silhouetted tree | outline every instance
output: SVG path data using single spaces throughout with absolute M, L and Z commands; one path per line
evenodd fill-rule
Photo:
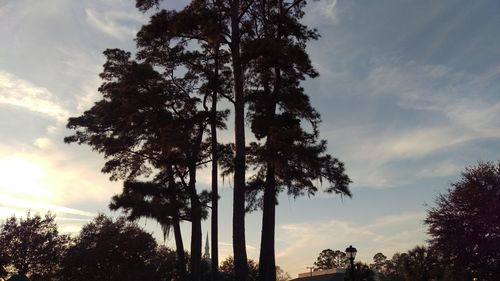
M 394 254 L 391 260 L 387 260 L 385 264 L 385 270 L 379 273 L 380 279 L 384 281 L 407 281 L 446 280 L 454 280 L 447 277 L 446 265 L 441 262 L 439 258 L 439 255 L 430 248 L 423 246 L 417 246 L 405 253 L 398 253 Z
M 131 61 L 130 53 L 116 49 L 105 50 L 107 59 L 101 76 L 105 81 L 99 89 L 104 98 L 78 118 L 70 118 L 68 128 L 78 130 L 73 136 L 65 138 L 65 142 L 75 142 L 88 144 L 108 158 L 102 171 L 112 174 L 111 179 L 133 180 L 139 176 L 147 176 L 152 173 L 164 174 L 163 179 L 175 178 L 175 182 L 180 184 L 178 191 L 184 192 L 189 199 L 191 230 L 191 266 L 194 280 L 198 280 L 201 251 L 201 222 L 204 206 L 201 201 L 196 186 L 197 169 L 208 161 L 203 136 L 210 119 L 210 111 L 200 109 L 202 101 L 197 90 L 198 82 L 197 69 L 181 63 L 187 61 L 196 62 L 203 57 L 200 53 L 184 50 L 182 43 L 178 43 L 179 49 L 172 55 L 175 57 L 161 65 L 153 61 L 158 57 L 146 57 L 148 48 L 141 49 L 137 57 L 144 62 Z M 145 26 L 139 33 L 138 41 L 140 46 L 142 36 L 147 36 L 149 26 Z M 177 72 L 178 68 L 187 66 L 181 74 Z M 218 125 L 225 115 L 218 115 Z M 159 15 L 151 21 L 158 20 Z M 157 72 L 162 67 L 163 72 Z
M 222 262 L 220 266 L 221 278 L 222 281 L 237 281 L 234 265 L 234 261 L 233 257 L 228 257 Z M 257 281 L 259 272 L 258 271 L 258 264 L 254 260 L 250 259 L 248 264 L 249 272 L 249 280 L 253 281 Z M 290 275 L 278 266 L 276 266 L 276 275 L 278 281 L 287 281 L 291 279 Z
M 84 226 L 69 248 L 61 263 L 62 269 L 60 273 L 61 280 L 74 281 L 79 281 L 106 280 L 113 281 L 160 280 L 166 276 L 160 276 L 157 266 L 158 265 L 156 249 L 157 245 L 153 237 L 141 229 L 133 223 L 128 222 L 122 218 L 115 220 L 100 214 L 91 222 Z
M 387 261 L 386 267 L 386 271 L 383 275 L 383 280 L 398 281 L 404 281 L 408 274 L 407 275 L 408 261 L 407 254 L 405 253 L 395 253 L 391 259 Z
M 179 184 L 174 181 L 171 173 L 169 173 L 168 183 L 164 185 L 159 183 L 149 182 L 132 182 L 128 181 L 124 183 L 124 187 L 122 193 L 113 197 L 110 206 L 111 210 L 123 209 L 126 214 L 128 220 L 134 221 L 141 217 L 151 218 L 159 222 L 162 228 L 165 240 L 173 228 L 176 246 L 177 260 L 177 271 L 182 281 L 187 275 L 185 253 L 180 226 L 181 221 L 189 221 L 188 197 L 179 188 Z
M 229 257 L 222 261 L 222 262 L 220 266 L 220 276 L 222 281 L 238 281 L 238 280 L 233 257 Z M 257 281 L 258 279 L 258 265 L 254 260 L 250 259 L 249 260 L 248 264 L 249 272 L 248 279 L 251 281 Z
M 276 266 L 276 280 L 279 281 L 287 281 L 291 280 L 291 275 L 290 277 L 289 273 L 285 272 L 280 266 Z
M 334 251 L 330 249 L 324 249 L 319 255 L 316 262 L 314 262 L 314 266 L 318 269 L 346 268 L 348 261 L 345 253 L 339 250 Z
M 433 280 L 439 276 L 440 265 L 438 264 L 437 255 L 428 248 L 423 246 L 417 246 L 410 250 L 407 254 L 408 261 L 407 262 L 407 268 L 406 270 L 411 278 L 407 279 L 418 281 L 417 280 L 427 281 L 428 280 Z
M 156 251 L 155 255 L 152 259 L 152 263 L 155 269 L 159 276 L 159 281 L 180 281 L 187 280 L 179 274 L 178 267 L 179 263 L 177 260 L 177 256 L 176 252 L 164 246 L 159 246 Z M 184 262 L 184 268 L 186 265 Z
M 354 273 L 354 279 L 357 281 L 376 281 L 376 275 L 373 271 L 367 264 L 360 262 L 356 262 L 354 266 L 355 266 Z M 351 269 L 350 266 L 347 270 L 344 281 L 352 281 L 351 279 L 351 275 L 349 271 Z
M 63 235 L 59 235 L 54 215 L 49 213 L 42 217 L 39 215 L 31 216 L 29 212 L 27 217 L 18 219 L 14 216 L 8 218 L 2 225 L 0 229 L 0 238 L 1 252 L 5 261 L 3 269 L 7 266 L 13 269 L 11 273 L 20 272 L 29 276 L 31 280 L 54 280 L 62 254 L 68 241 L 68 237 Z
M 455 280 L 469 280 L 474 277 L 480 280 L 500 280 L 500 163 L 481 162 L 477 165 L 469 167 L 463 172 L 460 180 L 454 183 L 447 193 L 439 195 L 435 202 L 437 206 L 430 209 L 425 222 L 429 227 L 428 232 L 431 237 L 430 241 L 433 248 L 441 255 L 443 263 L 449 266 Z
M 381 273 L 385 272 L 386 267 L 387 263 L 387 258 L 384 254 L 379 252 L 373 256 L 373 263 L 372 268 L 373 268 L 379 272 Z
M 233 205 L 233 218 L 232 222 L 233 226 L 233 250 L 236 276 L 238 280 L 245 281 L 250 281 L 250 272 L 246 250 L 245 223 L 246 156 L 245 127 L 245 97 L 244 93 L 245 85 L 244 81 L 245 65 L 241 56 L 242 27 L 245 20 L 245 9 L 254 2 L 251 0 L 233 0 L 229 2 L 230 28 L 230 40 L 229 47 L 231 51 L 233 77 L 234 81 L 234 133 L 235 139 L 234 174 Z
M 249 162 L 257 172 L 249 181 L 249 187 L 253 192 L 263 191 L 262 207 L 263 211 L 261 244 L 259 260 L 259 269 L 260 281 L 276 281 L 275 256 L 275 211 L 278 194 L 285 188 L 290 196 L 314 195 L 318 189 L 314 182 L 323 180 L 330 185 L 325 191 L 351 196 L 348 187 L 350 180 L 344 173 L 343 163 L 326 154 L 326 142 L 318 139 L 319 135 L 318 126 L 321 117 L 311 105 L 308 98 L 300 84 L 307 77 L 315 77 L 319 74 L 314 70 L 305 48 L 308 41 L 319 38 L 317 32 L 309 29 L 299 21 L 304 15 L 305 1 L 287 1 L 283 0 L 271 1 L 254 1 L 248 12 L 253 16 L 251 32 L 256 35 L 244 45 L 244 56 L 248 61 L 248 85 L 249 115 L 251 123 L 251 129 L 258 141 L 250 143 L 249 154 Z

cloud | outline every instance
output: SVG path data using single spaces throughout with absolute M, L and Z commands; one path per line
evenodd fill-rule
M 277 242 L 282 246 L 277 249 L 277 261 L 282 267 L 287 269 L 292 275 L 305 271 L 306 266 L 310 266 L 316 259 L 319 252 L 326 248 L 343 250 L 351 244 L 358 248 L 358 260 L 370 263 L 374 254 L 382 252 L 389 257 L 396 252 L 406 251 L 414 246 L 425 242 L 424 227 L 415 229 L 415 221 L 422 221 L 425 216 L 424 212 L 408 212 L 410 213 L 393 214 L 382 217 L 367 225 L 358 224 L 345 220 L 318 221 L 280 225 L 277 226 Z
M 404 213 L 388 215 L 383 217 L 378 218 L 375 222 L 364 227 L 366 229 L 380 229 L 394 225 L 400 224 L 408 222 L 412 222 L 417 221 L 425 217 L 426 213 L 424 212 L 411 212 L 409 213 Z
M 308 16 L 307 15 L 307 20 L 312 22 L 308 24 L 315 26 L 320 22 L 325 23 L 325 19 L 328 24 L 339 24 L 339 19 L 337 13 L 338 7 L 337 0 L 329 0 L 325 1 L 317 1 L 310 3 L 309 11 L 307 12 Z
M 454 168 L 441 166 L 444 163 L 429 161 L 438 152 L 454 151 L 469 142 L 475 140 L 475 136 L 465 134 L 463 130 L 442 126 L 426 127 L 420 128 L 388 129 L 375 132 L 367 130 L 358 130 L 350 128 L 337 134 L 346 137 L 347 143 L 337 139 L 331 142 L 336 143 L 336 149 L 342 152 L 338 157 L 347 163 L 347 170 L 354 182 L 353 187 L 388 188 L 410 183 L 420 178 L 427 178 L 451 175 L 464 164 L 448 163 Z M 405 169 L 402 165 L 394 165 L 394 163 L 411 163 L 415 161 L 426 162 L 424 166 L 412 166 L 411 169 L 417 169 L 405 177 L 401 177 Z M 441 157 L 446 160 L 446 153 Z
M 446 161 L 438 163 L 437 164 L 428 168 L 423 168 L 423 169 L 419 171 L 418 175 L 425 178 L 430 178 L 447 176 L 457 174 L 464 169 L 464 165 L 463 164 L 461 165 Z
M 12 216 L 20 217 L 26 214 L 26 212 L 24 211 L 20 211 L 19 209 L 10 207 L 0 206 L 0 218 L 4 218 Z
M 224 242 L 219 242 L 218 245 L 221 246 L 226 247 L 230 247 L 232 250 L 233 245 L 232 243 Z M 246 244 L 246 249 L 251 251 L 255 251 L 257 248 L 251 245 Z
M 41 137 L 36 139 L 35 138 L 34 145 L 37 147 L 41 149 L 44 149 L 49 148 L 53 146 L 53 142 L 49 138 L 43 137 Z
M 139 25 L 145 22 L 145 18 L 141 14 L 137 13 L 133 13 L 122 11 L 115 12 L 105 11 L 100 11 L 94 10 L 90 8 L 86 8 L 85 11 L 87 18 L 88 23 L 92 25 L 95 28 L 111 36 L 121 40 L 129 40 L 133 38 L 137 32 Z
M 95 214 L 75 209 L 62 208 L 57 206 L 32 205 L 30 201 L 25 208 L 20 208 L 20 206 L 10 207 L 0 206 L 0 224 L 3 219 L 13 216 L 17 218 L 27 217 L 28 213 L 33 214 L 38 214 L 42 216 L 48 212 L 55 215 L 55 220 L 58 226 L 58 231 L 63 234 L 75 234 L 79 232 L 83 225 L 91 221 Z M 12 204 L 12 198 L 6 198 L 0 194 L 0 204 Z M 78 218 L 64 217 L 68 215 L 79 216 Z
M 7 72 L 0 70 L 0 104 L 4 104 L 22 108 L 54 118 L 59 121 L 62 122 L 66 121 L 69 114 L 59 103 L 55 96 L 46 88 L 36 86 L 30 82 L 19 78 Z
M 12 197 L 4 194 L 0 194 L 0 203 L 4 206 L 8 207 L 17 209 L 33 210 L 35 211 L 44 213 L 49 211 L 58 214 L 65 214 L 82 216 L 87 217 L 93 217 L 97 214 L 94 213 L 66 207 L 38 202 L 31 200 L 26 200 Z
M 444 127 L 438 127 L 436 128 L 421 128 L 409 129 L 400 133 L 394 132 L 390 132 L 386 134 L 379 135 L 378 139 L 372 138 L 370 143 L 362 142 L 357 149 L 357 153 L 353 156 L 361 160 L 369 160 L 384 163 L 405 159 L 425 156 L 439 149 L 469 140 L 470 138 L 466 136 L 461 136 L 459 133 Z
M 323 130 L 330 144 L 335 146 L 336 155 L 347 164 L 348 171 L 354 181 L 354 186 L 385 188 L 406 184 L 425 178 L 448 176 L 458 172 L 458 167 L 462 167 L 466 164 L 446 161 L 430 161 L 437 153 L 444 159 L 451 157 L 458 150 L 487 138 L 500 139 L 498 127 L 500 123 L 500 101 L 494 96 L 500 89 L 498 81 L 499 67 L 476 74 L 459 71 L 444 65 L 421 64 L 415 61 L 406 61 L 402 58 L 375 56 L 363 67 L 363 71 L 336 67 L 326 59 L 322 61 L 316 60 L 324 75 L 320 79 L 322 98 L 340 103 L 332 112 L 336 112 L 336 118 L 325 117 L 328 123 Z M 425 166 L 410 166 L 414 173 L 406 173 L 401 165 L 395 167 L 393 163 L 419 161 Z M 343 110 L 354 106 L 357 110 L 355 114 Z M 398 177 L 402 173 L 409 177 Z M 334 89 L 333 95 L 330 89 Z

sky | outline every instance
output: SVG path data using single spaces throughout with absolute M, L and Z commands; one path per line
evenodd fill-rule
M 343 250 L 351 244 L 358 249 L 358 259 L 369 263 L 378 251 L 388 256 L 424 244 L 428 238 L 423 220 L 438 194 L 445 192 L 465 168 L 480 161 L 498 161 L 500 157 L 500 1 L 420 0 L 362 1 L 350 0 L 309 1 L 304 23 L 320 32 L 322 38 L 308 45 L 308 53 L 321 76 L 303 83 L 312 103 L 322 115 L 321 137 L 327 140 L 330 153 L 345 163 L 347 173 L 352 179 L 352 198 L 320 194 L 310 198 L 291 198 L 281 195 L 276 218 L 276 263 L 293 276 L 311 266 L 320 252 L 327 248 Z M 103 157 L 85 146 L 63 144 L 63 137 L 72 134 L 65 127 L 68 116 L 78 116 L 100 99 L 97 89 L 102 82 L 98 76 L 104 62 L 103 51 L 107 48 L 119 48 L 135 52 L 134 35 L 149 17 L 136 10 L 132 0 L 92 0 L 82 1 L 60 0 L 0 0 L 0 209 L 0 221 L 11 215 L 26 216 L 27 212 L 44 214 L 48 209 L 56 214 L 61 232 L 75 234 L 98 213 L 112 214 L 107 207 L 112 195 L 121 192 L 121 182 L 109 182 L 108 176 L 100 172 L 104 162 Z M 232 187 L 230 182 L 221 180 L 219 246 L 221 258 L 231 255 L 231 209 Z M 246 229 L 248 256 L 258 260 L 261 212 L 247 215 Z M 155 223 L 151 221 L 138 222 L 157 236 L 161 236 Z M 201 171 L 199 188 L 208 188 L 210 181 L 208 173 Z M 165 7 L 179 9 L 183 2 L 166 0 Z M 189 240 L 189 224 L 183 226 L 184 240 Z M 209 232 L 209 224 L 203 223 L 203 232 Z M 168 238 L 165 244 L 173 246 L 173 238 Z M 232 134 L 225 133 L 230 142 Z

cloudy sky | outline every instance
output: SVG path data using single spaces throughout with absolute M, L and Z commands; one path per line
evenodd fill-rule
M 322 137 L 328 140 L 330 153 L 345 162 L 348 173 L 353 180 L 353 199 L 323 195 L 296 199 L 282 196 L 277 212 L 277 263 L 293 275 L 311 266 L 320 251 L 327 248 L 344 250 L 350 243 L 359 249 L 359 259 L 369 262 L 374 254 L 380 251 L 388 256 L 424 243 L 427 238 L 422 222 L 435 197 L 459 177 L 461 170 L 482 160 L 497 161 L 500 156 L 500 1 L 429 1 L 406 0 L 376 1 L 323 0 L 310 2 L 304 23 L 319 30 L 322 38 L 310 44 L 308 51 L 321 76 L 304 84 L 315 106 L 323 114 Z M 74 233 L 99 212 L 109 213 L 107 205 L 111 196 L 120 192 L 120 182 L 110 182 L 100 171 L 104 159 L 89 148 L 63 144 L 63 137 L 72 133 L 65 129 L 67 117 L 79 115 L 100 97 L 96 89 L 101 83 L 98 77 L 104 58 L 101 52 L 108 48 L 120 48 L 134 52 L 133 36 L 148 17 L 135 10 L 133 0 L 91 0 L 83 1 L 61 0 L 0 0 L 0 217 L 26 214 L 27 210 L 43 213 L 49 210 L 57 214 L 60 231 Z M 231 254 L 231 185 L 224 182 L 221 201 L 220 250 L 223 257 Z M 248 215 L 247 229 L 249 257 L 258 258 L 261 213 Z M 158 235 L 154 222 L 140 222 Z M 208 187 L 209 177 L 201 175 L 200 187 Z M 178 9 L 179 1 L 168 0 L 166 6 Z M 189 225 L 184 225 L 185 239 L 189 239 Z

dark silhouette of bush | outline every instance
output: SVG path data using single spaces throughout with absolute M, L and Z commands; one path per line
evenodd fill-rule
M 158 268 L 157 244 L 151 234 L 147 233 L 135 224 L 127 221 L 123 218 L 115 220 L 100 214 L 91 222 L 83 227 L 78 237 L 74 239 L 66 254 L 62 260 L 60 276 L 61 280 L 70 281 L 96 281 L 100 280 L 119 281 L 154 280 L 171 280 L 162 278 Z M 169 255 L 164 250 L 161 255 Z
M 25 219 L 13 216 L 7 219 L 2 225 L 0 229 L 0 275 L 4 276 L 18 272 L 25 274 L 33 281 L 40 280 L 54 280 L 55 276 L 57 270 L 67 242 L 69 238 L 63 235 L 59 235 L 55 221 L 55 216 L 49 213 L 42 217 L 39 215 L 31 216 L 29 212 Z M 8 266 L 10 272 L 6 271 Z
M 431 237 L 431 246 L 438 252 L 441 259 L 441 263 L 449 268 L 455 280 L 470 280 L 475 277 L 481 280 L 500 280 L 500 163 L 481 162 L 476 166 L 469 167 L 463 172 L 460 180 L 452 184 L 447 193 L 439 195 L 436 201 L 437 206 L 430 209 L 425 223 L 429 226 L 428 232 Z

